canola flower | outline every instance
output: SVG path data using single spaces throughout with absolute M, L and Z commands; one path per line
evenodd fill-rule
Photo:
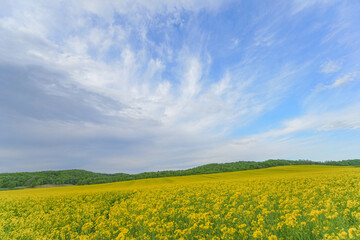
M 0 192 L 0 239 L 272 239 L 360 239 L 360 168 L 319 166 L 288 166 L 240 172 L 142 180 L 105 184 L 47 189 L 35 189 Z

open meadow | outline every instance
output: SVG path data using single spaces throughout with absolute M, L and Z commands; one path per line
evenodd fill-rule
M 352 167 L 318 166 L 285 166 L 263 169 L 237 172 L 137 180 L 95 185 L 7 191 L 0 192 L 0 239 L 211 239 L 360 239 L 360 168 Z

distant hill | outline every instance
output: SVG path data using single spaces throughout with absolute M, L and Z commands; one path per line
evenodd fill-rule
M 0 190 L 4 190 L 35 187 L 40 185 L 49 184 L 53 184 L 58 185 L 63 184 L 82 185 L 104 183 L 139 179 L 152 178 L 175 176 L 180 176 L 215 173 L 240 171 L 245 170 L 265 168 L 278 166 L 293 165 L 323 165 L 346 166 L 360 166 L 360 159 L 337 161 L 318 162 L 306 160 L 274 160 L 273 159 L 262 162 L 243 161 L 228 163 L 216 163 L 204 165 L 189 169 L 183 170 L 149 172 L 135 174 L 118 173 L 112 174 L 95 173 L 83 170 L 69 170 L 51 171 L 29 172 L 7 173 L 0 173 Z

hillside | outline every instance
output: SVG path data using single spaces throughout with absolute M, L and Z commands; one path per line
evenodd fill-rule
M 149 172 L 135 174 L 118 173 L 112 174 L 96 173 L 83 170 L 68 170 L 52 171 L 30 172 L 8 173 L 0 173 L 0 189 L 3 190 L 25 188 L 33 187 L 46 184 L 53 184 L 58 185 L 63 184 L 82 185 L 114 182 L 139 179 L 153 178 L 175 176 L 181 176 L 227 172 L 266 168 L 270 167 L 292 165 L 322 165 L 345 166 L 360 166 L 360 159 L 355 159 L 353 160 L 334 161 L 322 162 L 318 162 L 306 160 L 299 160 L 295 161 L 291 160 L 269 160 L 262 162 L 243 161 L 228 163 L 216 163 L 204 165 L 189 169 L 183 170 Z
M 284 166 L 245 171 L 147 179 L 101 184 L 53 188 L 33 189 L 0 192 L 0 239 L 142 239 L 146 240 L 159 239 L 266 239 L 274 240 L 287 239 L 360 239 L 360 215 L 359 211 L 360 185 L 360 168 L 350 167 L 305 165 L 307 166 Z

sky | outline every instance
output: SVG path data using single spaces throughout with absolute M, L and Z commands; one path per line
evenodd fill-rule
M 78 169 L 110 173 L 118 172 L 135 173 L 148 171 L 185 169 L 205 164 L 241 161 L 263 161 L 269 159 L 305 159 L 319 161 L 351 159 L 360 158 L 360 2 L 356 0 L 244 0 L 240 1 L 222 0 L 167 0 L 98 0 L 59 1 L 35 0 L 0 0 L 0 172 L 7 172 Z

